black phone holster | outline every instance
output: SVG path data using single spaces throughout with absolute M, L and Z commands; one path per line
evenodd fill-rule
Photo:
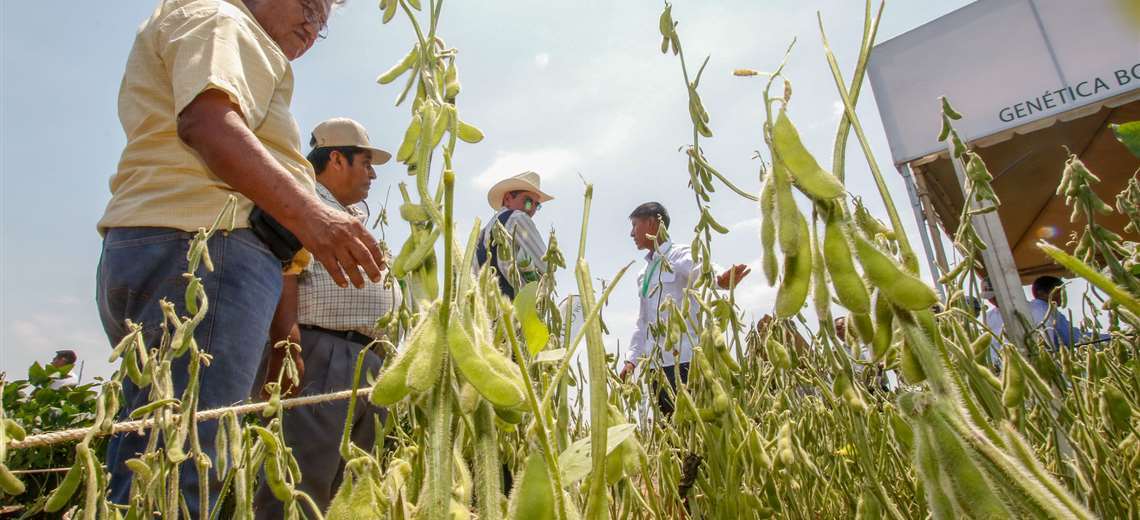
M 287 229 L 271 216 L 255 205 L 250 214 L 249 221 L 251 229 L 281 263 L 283 267 L 288 266 L 292 261 L 297 252 L 302 249 L 302 245 L 295 235 Z

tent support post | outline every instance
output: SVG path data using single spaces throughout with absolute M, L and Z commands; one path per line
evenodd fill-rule
M 1019 272 L 1013 258 L 1006 235 L 997 211 L 973 215 L 972 220 L 975 231 L 988 248 L 981 252 L 987 275 L 991 283 L 1000 313 L 1004 320 L 1003 332 L 1022 353 L 1028 356 L 1026 341 L 1027 331 L 1025 327 L 1031 316 L 1021 283 Z M 948 139 L 948 152 L 962 191 L 964 199 L 968 199 L 967 179 L 964 167 L 961 161 L 954 158 L 953 146 Z M 980 206 L 975 200 L 965 200 L 973 210 Z
M 924 177 L 914 173 L 913 176 L 917 190 L 919 199 L 922 204 L 922 208 L 935 252 L 935 257 L 942 272 L 949 272 L 949 266 L 943 244 L 942 235 L 941 231 L 937 224 L 939 221 L 937 216 L 934 211 L 934 207 L 930 197 L 930 192 Z M 907 168 L 910 168 L 908 163 Z
M 935 262 L 931 242 L 931 237 L 925 224 L 925 219 L 912 172 L 907 164 L 896 166 L 904 181 L 910 201 L 911 208 L 914 214 L 933 282 L 940 295 L 945 298 L 945 290 L 939 281 L 940 275 L 943 271 L 939 270 L 938 266 Z
M 1015 263 L 997 211 L 972 216 L 973 225 L 980 239 L 988 246 L 982 253 L 983 261 L 1004 323 L 1003 332 L 1026 359 L 1032 359 L 1028 351 L 1028 327 L 1032 326 L 1031 315 L 1022 287 L 1018 269 Z M 1058 429 L 1055 433 L 1056 447 L 1060 460 L 1071 460 L 1074 456 L 1074 451 L 1066 432 Z M 965 199 L 967 194 L 966 177 L 963 164 L 953 156 L 953 145 L 947 140 L 948 152 Z M 1071 467 L 1065 463 L 1064 474 L 1071 486 L 1077 480 Z M 1048 411 L 1055 421 L 1058 415 L 1057 404 L 1053 403 Z M 979 206 L 976 201 L 965 200 L 974 209 Z

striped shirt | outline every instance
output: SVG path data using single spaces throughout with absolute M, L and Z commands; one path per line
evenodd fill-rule
M 310 262 L 309 266 L 298 275 L 298 323 L 338 331 L 353 331 L 376 338 L 375 321 L 399 306 L 403 298 L 398 285 L 389 275 L 387 270 L 382 271 L 381 282 L 372 282 L 365 276 L 365 287 L 358 289 L 352 286 L 343 288 L 337 285 L 323 265 L 318 262 Z M 316 185 L 316 193 L 325 204 L 350 214 L 363 222 L 368 215 L 357 205 L 345 208 L 319 181 Z
M 538 275 L 547 271 L 547 266 L 543 258 L 546 253 L 547 247 L 532 218 L 523 211 L 513 211 L 504 225 L 513 242 L 513 255 L 517 268 L 525 280 L 529 274 Z M 501 208 L 483 229 L 481 233 L 480 242 L 489 245 L 493 244 L 492 237 L 492 232 L 502 213 L 510 210 L 506 208 Z M 499 258 L 497 268 L 500 273 L 507 273 L 510 266 L 504 258 Z M 475 259 L 475 269 L 479 270 L 478 259 Z M 491 253 L 488 249 L 488 258 Z

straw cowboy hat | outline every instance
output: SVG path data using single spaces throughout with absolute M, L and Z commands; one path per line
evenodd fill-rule
M 536 202 L 541 204 L 554 199 L 554 197 L 541 191 L 540 186 L 540 178 L 538 174 L 532 171 L 528 171 L 502 180 L 492 186 L 488 193 L 487 198 L 489 204 L 495 210 L 502 208 L 502 203 L 504 195 L 513 191 L 528 191 L 537 194 L 539 198 Z

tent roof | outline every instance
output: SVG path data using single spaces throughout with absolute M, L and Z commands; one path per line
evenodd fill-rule
M 969 142 L 1086 106 L 1091 106 L 1140 88 L 1140 25 L 1119 0 L 980 0 L 876 46 L 869 61 L 868 74 L 896 166 L 945 149 L 937 139 L 940 127 L 940 96 L 945 95 L 965 117 L 955 124 L 960 135 Z
M 982 157 L 994 178 L 993 186 L 1001 201 L 998 213 L 1021 277 L 1026 283 L 1038 275 L 1061 272 L 1035 245 L 1038 239 L 1047 239 L 1062 247 L 1084 222 L 1073 224 L 1069 220 L 1071 210 L 1065 204 L 1065 197 L 1054 195 L 1067 157 L 1066 147 L 1079 156 L 1089 169 L 1102 180 L 1093 190 L 1112 206 L 1116 196 L 1140 167 L 1140 160 L 1128 153 L 1108 128 L 1108 124 L 1140 120 L 1140 92 L 1134 92 L 1129 101 L 1114 107 L 1106 105 L 1068 120 L 1061 118 L 1043 128 L 1026 128 L 1027 133 L 1012 131 L 989 140 L 988 146 L 983 142 L 975 143 L 973 150 Z M 946 153 L 925 157 L 911 164 L 916 174 L 924 177 L 926 189 L 936 213 L 948 235 L 956 230 L 964 202 L 958 179 Z M 1140 241 L 1140 236 L 1124 234 L 1123 227 L 1128 221 L 1123 215 L 1113 214 L 1097 222 L 1131 240 Z

